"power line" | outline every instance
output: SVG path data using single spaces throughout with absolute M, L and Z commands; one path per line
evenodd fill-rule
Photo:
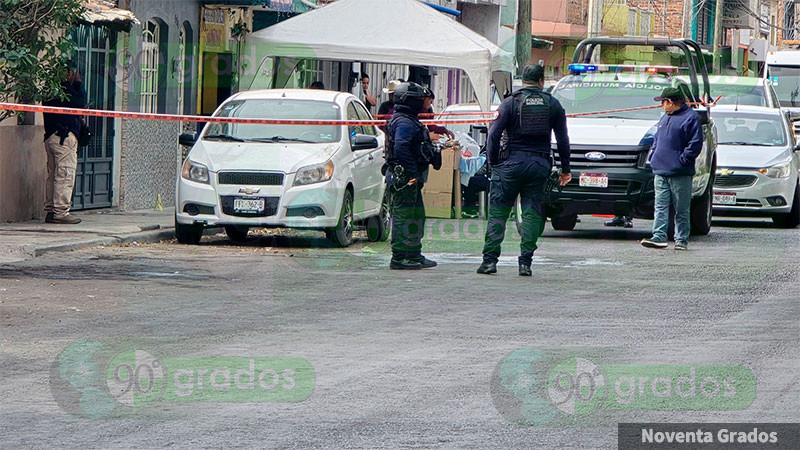
M 770 23 L 760 17 L 760 15 L 752 11 L 747 4 L 746 4 L 741 0 L 735 0 L 744 10 L 747 14 L 755 18 L 759 22 L 768 26 L 775 29 L 783 31 L 785 33 L 789 33 L 793 34 L 797 32 L 796 28 L 794 29 L 789 29 L 777 26 Z M 785 10 L 784 13 L 785 16 Z

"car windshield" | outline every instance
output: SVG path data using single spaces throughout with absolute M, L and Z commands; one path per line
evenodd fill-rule
M 553 91 L 554 97 L 558 99 L 568 114 L 606 111 L 647 106 L 651 106 L 655 108 L 636 111 L 616 112 L 594 115 L 589 117 L 655 120 L 660 118 L 662 111 L 658 104 L 654 102 L 653 98 L 661 93 L 670 84 L 629 81 L 606 81 L 586 79 L 576 76 L 559 83 Z
M 800 107 L 800 67 L 776 66 L 770 65 L 768 69 L 767 77 L 772 81 L 775 92 L 780 102 L 780 105 L 784 107 Z
M 716 83 L 711 85 L 711 91 L 714 97 L 722 95 L 717 104 L 732 104 L 762 106 L 766 106 L 766 100 L 764 86 L 734 84 L 726 83 Z
M 248 124 L 211 123 L 208 127 L 203 139 L 218 139 L 240 141 L 275 142 L 325 143 L 340 141 L 341 126 Z M 341 120 L 340 107 L 333 102 L 289 99 L 247 99 L 231 101 L 223 105 L 216 116 L 225 117 L 313 120 Z
M 786 144 L 786 135 L 781 117 L 777 115 L 756 114 L 742 113 L 714 112 L 713 117 L 718 133 L 718 144 L 723 145 L 773 146 L 782 146 Z

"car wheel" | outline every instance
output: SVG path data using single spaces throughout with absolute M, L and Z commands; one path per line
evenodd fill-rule
M 380 211 L 378 216 L 374 216 L 369 218 L 366 223 L 367 237 L 370 242 L 381 242 L 385 241 L 389 238 L 391 226 L 390 207 L 390 195 L 388 189 L 384 196 Z
M 576 225 L 577 221 L 577 214 L 571 214 L 569 215 L 558 215 L 551 217 L 551 224 L 553 229 L 563 231 L 570 231 L 574 229 Z
M 178 223 L 176 217 L 175 222 L 175 234 L 179 243 L 184 244 L 195 245 L 200 242 L 203 232 L 203 227 L 200 225 L 186 225 Z
M 789 213 L 780 214 L 773 217 L 773 222 L 777 227 L 784 228 L 796 228 L 800 223 L 800 188 L 796 187 L 792 202 L 792 207 Z
M 346 190 L 343 201 L 338 225 L 335 228 L 327 230 L 326 234 L 329 240 L 341 247 L 347 247 L 353 242 L 353 194 L 348 190 Z
M 231 225 L 227 225 L 224 227 L 228 237 L 235 242 L 245 242 L 248 235 L 249 227 L 245 226 Z
M 710 232 L 712 220 L 712 188 L 714 181 L 713 175 L 709 178 L 709 183 L 706 190 L 701 198 L 692 200 L 690 216 L 691 235 L 700 236 L 706 235 Z

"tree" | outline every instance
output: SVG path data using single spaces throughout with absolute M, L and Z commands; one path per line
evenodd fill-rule
M 71 40 L 69 30 L 77 24 L 85 10 L 80 0 L 0 0 L 0 102 L 14 102 L 35 103 L 46 99 L 64 95 L 61 84 L 66 72 L 65 64 L 70 58 L 76 44 Z M 15 113 L 7 111 L 0 111 L 0 122 Z

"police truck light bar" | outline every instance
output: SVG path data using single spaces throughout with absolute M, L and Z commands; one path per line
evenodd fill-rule
M 599 65 L 579 64 L 570 64 L 568 67 L 570 72 L 576 75 L 592 72 L 634 72 L 654 74 L 670 74 L 678 72 L 678 67 L 672 66 L 654 66 L 632 65 L 611 65 L 603 64 Z

